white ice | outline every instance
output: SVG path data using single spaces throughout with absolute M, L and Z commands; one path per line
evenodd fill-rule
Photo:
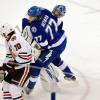
M 50 9 L 51 11 L 53 7 L 57 4 L 65 4 L 67 9 L 67 11 L 66 16 L 62 19 L 64 22 L 64 27 L 66 34 L 68 38 L 68 43 L 66 49 L 62 55 L 62 57 L 68 65 L 70 65 L 72 69 L 75 73 L 79 82 L 79 84 L 77 87 L 71 88 L 66 88 L 66 92 L 56 94 L 56 100 L 82 100 L 100 100 L 100 0 L 53 0 L 0 0 L 0 24 L 7 22 L 15 26 L 15 25 L 19 25 L 21 29 L 21 18 L 25 15 L 28 8 L 33 5 L 37 5 Z M 45 92 L 38 83 L 36 90 L 35 95 L 34 95 L 27 99 L 28 100 L 50 100 L 50 94 Z M 0 37 L 0 57 L 1 61 L 0 62 L 2 63 L 4 55 L 5 55 L 5 50 L 3 46 L 4 43 Z

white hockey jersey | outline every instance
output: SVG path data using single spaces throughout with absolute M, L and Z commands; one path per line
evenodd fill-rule
M 4 62 L 7 63 L 10 59 L 12 61 L 13 60 L 17 62 L 20 66 L 16 66 L 19 67 L 23 66 L 23 64 L 29 63 L 34 59 L 32 53 L 32 49 L 29 43 L 22 37 L 18 34 L 13 34 L 10 39 L 9 41 L 5 41 L 7 53 L 6 57 Z

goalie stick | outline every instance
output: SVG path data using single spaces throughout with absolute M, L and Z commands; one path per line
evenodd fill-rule
M 16 24 L 15 29 L 17 29 L 21 34 L 22 32 L 18 25 L 17 26 Z

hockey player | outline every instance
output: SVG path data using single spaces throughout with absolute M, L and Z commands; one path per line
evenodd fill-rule
M 9 24 L 5 24 L 0 27 L 0 33 L 5 39 L 6 51 L 7 53 L 3 64 L 1 68 L 0 66 L 0 75 L 5 74 L 5 72 L 7 72 L 6 77 L 5 75 L 4 79 L 2 83 L 3 89 L 3 99 L 6 100 L 24 100 L 23 96 L 22 95 L 22 88 L 30 75 L 31 67 L 30 69 L 29 64 L 32 60 L 32 49 L 28 42 L 22 37 L 18 34 L 17 35 L 15 31 Z
M 66 7 L 63 5 L 56 5 L 53 9 L 52 13 L 54 17 L 55 16 L 57 19 L 57 25 L 58 29 L 57 32 L 61 34 L 65 33 L 64 32 L 63 27 L 63 21 L 60 20 L 61 17 L 65 16 L 66 11 Z M 65 77 L 63 78 L 67 79 L 74 80 L 72 81 L 76 80 L 76 78 L 73 73 L 70 69 L 68 65 L 65 64 L 63 60 L 62 61 L 60 56 L 53 61 L 52 62 L 53 64 L 57 66 L 65 73 Z M 49 11 L 47 9 L 41 8 L 42 12 L 41 10 L 41 14 L 42 16 L 48 14 Z
M 39 57 L 34 64 L 31 65 L 41 68 L 44 67 L 46 67 L 51 63 L 53 62 L 55 65 L 59 65 L 59 66 L 64 62 L 61 62 L 60 55 L 64 50 L 66 46 L 66 37 L 63 30 L 62 29 L 58 29 L 62 26 L 58 26 L 58 17 L 53 15 L 51 12 L 45 9 L 41 11 L 41 8 L 37 7 L 38 6 L 35 6 L 31 7 L 28 11 L 28 18 L 24 18 L 23 21 L 22 25 L 23 29 L 23 32 L 25 28 L 26 30 L 26 27 L 29 27 L 28 31 L 31 31 L 33 38 L 41 47 L 42 49 L 41 53 Z M 28 85 L 27 87 L 27 91 L 30 92 L 34 86 L 36 82 L 38 76 L 40 72 L 40 69 L 34 69 L 37 70 L 33 72 L 33 73 L 30 80 Z M 73 74 L 68 67 L 69 66 L 64 66 L 64 68 L 61 68 L 62 70 L 66 72 L 70 72 L 70 76 L 69 74 L 65 75 L 68 78 L 70 78 L 74 80 L 75 78 L 76 77 L 72 78 L 74 76 Z M 60 8 L 62 12 L 63 12 L 63 10 L 64 9 Z M 65 13 L 65 8 L 64 10 L 63 16 Z M 38 72 L 36 73 L 34 73 L 34 72 Z M 62 14 L 61 15 L 62 17 Z

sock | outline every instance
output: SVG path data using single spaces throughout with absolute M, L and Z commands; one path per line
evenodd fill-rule
M 30 90 L 34 88 L 35 84 L 36 84 L 37 78 L 35 78 L 31 76 L 29 80 L 29 82 L 27 86 Z
M 70 77 L 74 74 L 73 73 L 67 65 L 62 61 L 59 66 L 59 67 L 64 73 L 66 77 Z
M 33 63 L 29 64 L 32 66 L 31 75 L 29 79 L 29 81 L 27 86 L 30 90 L 33 89 L 36 83 L 38 77 L 40 73 L 41 68 L 37 66 L 36 65 L 35 67 Z
M 12 100 L 12 97 L 10 92 L 3 92 L 3 99 L 6 100 Z

